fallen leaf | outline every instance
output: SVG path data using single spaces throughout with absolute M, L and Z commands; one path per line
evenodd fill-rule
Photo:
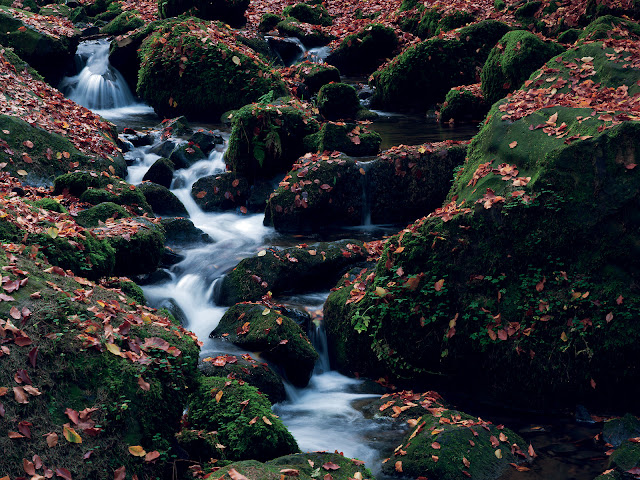
M 114 480 L 125 480 L 126 473 L 126 469 L 125 466 L 121 466 L 121 467 L 115 470 L 114 473 Z
M 332 462 L 328 462 L 322 465 L 322 467 L 326 470 L 337 470 L 341 467 L 340 466 Z
M 136 445 L 138 446 L 129 446 L 128 451 L 129 449 L 129 452 L 132 456 L 141 457 L 145 456 L 147 452 L 146 452 L 142 446 Z
M 145 462 L 151 462 L 159 458 L 160 457 L 160 453 L 157 451 L 151 451 L 153 452 L 148 452 L 145 457 Z
M 142 377 L 138 377 L 138 378 L 137 382 L 141 390 L 148 391 L 150 390 L 150 384 L 143 379 Z
M 509 146 L 511 149 L 515 148 L 518 144 L 518 142 L 516 141 L 514 141 L 510 143 Z
M 71 443 L 75 443 L 80 444 L 82 443 L 82 439 L 78 433 L 72 428 L 71 428 L 69 424 L 65 424 L 63 427 L 63 435 L 68 442 Z
M 249 480 L 248 478 L 243 475 L 233 468 L 230 468 L 227 473 L 232 480 Z
M 55 472 L 56 476 L 60 477 L 66 480 L 72 480 L 72 476 L 69 470 L 68 470 L 64 468 L 56 468 Z

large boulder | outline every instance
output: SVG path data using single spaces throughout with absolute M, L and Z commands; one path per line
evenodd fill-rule
M 492 49 L 483 67 L 481 76 L 483 96 L 490 105 L 502 98 L 511 91 L 518 89 L 531 73 L 540 67 L 548 60 L 564 51 L 563 47 L 553 42 L 544 42 L 532 33 L 524 30 L 515 30 L 505 34 Z
M 352 329 L 352 336 L 366 334 L 371 356 L 384 364 L 383 371 L 414 380 L 426 371 L 443 373 L 481 389 L 491 384 L 492 394 L 544 408 L 560 403 L 604 401 L 621 409 L 636 392 L 638 370 L 624 360 L 638 355 L 640 332 L 633 324 L 638 303 L 638 215 L 640 177 L 638 173 L 640 116 L 633 98 L 640 90 L 636 82 L 640 68 L 626 59 L 638 50 L 635 40 L 613 40 L 583 45 L 549 62 L 510 97 L 495 104 L 479 134 L 472 141 L 464 167 L 456 176 L 446 204 L 389 239 L 373 276 L 365 278 L 352 315 L 344 319 L 344 330 Z M 521 371 L 527 370 L 527 382 L 521 382 Z
M 226 172 L 217 175 L 213 175 L 202 177 L 193 184 L 191 195 L 198 206 L 205 211 L 217 211 L 234 210 L 238 208 L 246 208 L 247 203 L 250 193 L 250 186 L 246 178 L 240 177 L 232 172 Z
M 285 376 L 294 386 L 302 388 L 307 385 L 312 374 L 318 355 L 305 333 L 297 323 L 275 308 L 266 306 L 260 303 L 240 303 L 227 310 L 217 326 L 211 333 L 212 338 L 224 338 L 234 344 L 246 350 L 259 352 L 264 358 L 283 371 Z
M 447 94 L 442 105 L 437 113 L 439 121 L 444 123 L 478 121 L 482 120 L 488 112 L 491 105 L 487 103 L 482 93 L 480 84 L 471 84 L 473 85 L 461 86 L 452 88 Z
M 286 17 L 275 26 L 279 34 L 283 36 L 298 38 L 307 48 L 312 48 L 326 45 L 332 41 L 335 37 L 324 30 L 320 26 L 307 23 L 301 22 L 294 18 L 290 17 Z
M 201 377 L 199 388 L 190 397 L 187 418 L 191 429 L 214 432 L 215 442 L 211 442 L 212 451 L 206 459 L 223 454 L 226 459 L 235 460 L 255 459 L 259 461 L 269 460 L 284 455 L 298 452 L 297 444 L 280 419 L 271 413 L 271 404 L 265 396 L 258 393 L 256 388 L 246 383 L 219 377 Z
M 283 72 L 283 76 L 287 76 L 290 81 L 296 84 L 292 89 L 298 98 L 306 98 L 317 93 L 323 85 L 333 82 L 340 83 L 340 71 L 334 66 L 323 63 L 316 63 L 306 60 L 289 67 Z
M 230 30 L 221 25 L 192 18 L 170 19 L 158 25 L 150 36 L 144 40 L 140 49 L 141 66 L 138 77 L 137 93 L 161 115 L 167 116 L 186 115 L 191 117 L 216 119 L 225 111 L 238 108 L 257 99 L 271 90 L 281 93 L 285 90 L 283 83 L 264 60 L 251 49 L 238 42 Z
M 404 1 L 399 9 L 398 24 L 402 30 L 409 32 L 425 40 L 434 36 L 468 24 L 474 20 L 474 16 L 470 12 L 462 10 L 456 10 L 446 5 L 440 8 L 436 7 L 428 8 L 423 2 L 408 2 Z
M 365 125 L 360 125 L 352 123 L 336 122 L 325 122 L 319 132 L 305 138 L 304 140 L 308 150 L 313 152 L 338 151 L 353 157 L 364 156 L 371 156 L 376 155 L 379 151 L 382 140 L 380 135 L 377 132 L 367 129 Z
M 173 162 L 167 158 L 161 158 L 154 162 L 143 177 L 143 181 L 147 180 L 167 188 L 170 188 L 173 177 L 175 166 Z
M 307 291 L 334 283 L 348 266 L 365 260 L 367 254 L 362 242 L 354 240 L 341 240 L 281 249 L 271 248 L 263 250 L 256 255 L 243 260 L 221 280 L 216 296 L 218 302 L 228 305 L 243 301 L 257 301 L 269 292 L 275 295 L 287 293 Z
M 158 0 L 158 10 L 161 18 L 175 17 L 187 13 L 196 17 L 207 20 L 219 20 L 227 24 L 234 26 L 242 26 L 246 21 L 245 16 L 245 12 L 250 3 L 249 0 Z
M 349 35 L 342 40 L 339 45 L 327 58 L 327 63 L 334 65 L 345 75 L 368 75 L 393 55 L 399 43 L 397 35 L 392 28 L 376 23 L 372 23 L 356 33 Z
M 296 3 L 298 4 L 286 6 L 282 12 L 285 17 L 291 17 L 301 22 L 315 25 L 330 26 L 332 23 L 332 19 L 324 5 L 319 3 L 314 5 L 305 3 Z
M 171 246 L 183 247 L 200 243 L 213 243 L 213 239 L 207 234 L 195 226 L 191 220 L 186 218 L 164 218 L 160 220 L 165 232 L 166 243 Z
M 229 147 L 225 155 L 226 162 L 232 171 L 251 180 L 258 178 L 271 178 L 274 174 L 288 171 L 296 159 L 305 153 L 303 137 L 316 132 L 320 125 L 300 103 L 293 100 L 287 103 L 276 103 L 270 104 L 258 103 L 247 105 L 233 113 L 231 135 L 229 141 Z
M 370 82 L 376 89 L 372 98 L 372 106 L 397 109 L 427 109 L 442 100 L 451 87 L 476 82 L 480 71 L 493 46 L 510 29 L 506 24 L 492 20 L 487 20 L 460 29 L 441 38 L 432 38 L 410 47 L 372 75 Z
M 138 52 L 145 38 L 151 34 L 155 28 L 162 24 L 156 20 L 142 27 L 128 33 L 114 37 L 111 41 L 109 52 L 109 61 L 113 67 L 117 69 L 124 77 L 131 91 L 135 91 L 137 86 L 138 72 L 140 68 L 141 61 Z
M 184 205 L 173 192 L 170 191 L 167 187 L 150 182 L 144 182 L 136 188 L 143 194 L 147 202 L 151 207 L 154 213 L 159 216 L 187 217 L 188 213 Z
M 138 28 L 144 26 L 145 22 L 137 11 L 124 11 L 112 20 L 106 25 L 100 29 L 100 34 L 111 35 L 120 35 Z

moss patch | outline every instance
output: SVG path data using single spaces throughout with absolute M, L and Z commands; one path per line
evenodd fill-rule
M 339 151 L 350 156 L 372 156 L 377 154 L 382 140 L 380 136 L 377 132 L 368 130 L 364 125 L 359 125 L 352 123 L 338 122 L 340 123 L 329 122 L 324 123 L 320 131 L 305 138 L 305 143 L 307 150 L 316 152 L 333 151 Z

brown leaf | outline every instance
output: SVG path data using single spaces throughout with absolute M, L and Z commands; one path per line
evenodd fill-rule
M 58 436 L 57 434 L 52 432 L 44 435 L 46 438 L 47 445 L 51 448 L 55 447 L 57 445 L 58 441 Z
M 328 462 L 322 465 L 322 467 L 326 470 L 336 470 L 340 469 L 340 466 L 332 462 Z
M 264 423 L 268 425 L 272 425 L 272 422 L 265 416 L 263 416 L 262 419 Z
M 395 471 L 401 473 L 402 473 L 402 461 L 396 461 L 395 464 Z
M 145 457 L 145 462 L 151 462 L 159 458 L 160 457 L 160 453 L 157 451 L 151 451 L 153 452 L 148 452 Z
M 243 475 L 233 468 L 230 468 L 227 473 L 232 480 L 249 480 L 248 478 Z
M 121 467 L 115 470 L 114 473 L 114 480 L 125 480 L 126 473 L 126 469 L 125 466 L 121 466 Z
M 288 469 L 281 469 L 279 473 L 286 476 L 299 476 L 299 470 L 290 468 L 286 468 Z
M 23 387 L 13 387 L 14 396 L 16 401 L 21 404 L 25 404 L 29 403 L 27 395 Z
M 465 456 L 464 458 L 463 456 L 462 461 L 465 466 L 465 467 L 469 468 L 470 467 L 470 463 L 468 459 Z
M 437 291 L 441 291 L 441 290 L 443 286 L 445 281 L 444 279 L 441 279 L 434 283 L 434 289 Z
M 441 445 L 437 442 L 433 442 L 431 445 L 432 448 L 437 450 L 441 448 Z
M 26 459 L 23 459 L 23 468 L 26 474 L 31 475 L 31 476 L 35 475 L 35 467 L 34 463 Z
M 142 377 L 138 377 L 137 383 L 138 383 L 140 389 L 144 390 L 145 391 L 149 391 L 150 389 L 150 384 L 143 379 Z
M 60 477 L 66 480 L 72 480 L 72 476 L 69 470 L 68 470 L 64 468 L 57 468 L 55 471 L 56 476 Z

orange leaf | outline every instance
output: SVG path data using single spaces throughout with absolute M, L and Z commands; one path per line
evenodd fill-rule
M 219 403 L 222 397 L 224 392 L 221 389 L 220 392 L 219 390 L 215 396 L 215 399 L 217 403 Z
M 147 453 L 145 457 L 145 462 L 151 462 L 155 460 L 160 457 L 160 453 L 157 451 L 153 451 L 148 453 Z
M 510 143 L 509 146 L 512 149 L 516 147 L 518 143 L 517 141 L 514 141 Z
M 265 416 L 263 416 L 262 419 L 264 423 L 268 425 L 272 425 L 272 422 Z
M 138 446 L 129 446 L 128 450 L 131 455 L 138 457 L 142 457 L 146 455 L 146 452 L 142 446 L 136 445 Z
M 433 442 L 431 445 L 432 448 L 437 450 L 441 448 L 441 445 L 437 442 Z
M 249 480 L 248 478 L 243 475 L 233 468 L 230 468 L 227 473 L 232 480 Z
M 82 443 L 82 439 L 78 433 L 72 428 L 71 428 L 69 424 L 65 424 L 63 427 L 63 434 L 66 440 L 70 443 L 75 443 L 80 444 Z
M 395 470 L 398 472 L 402 473 L 402 461 L 396 461 L 395 466 Z
M 205 191 L 201 191 L 197 193 L 196 196 L 198 199 L 202 199 L 203 197 L 207 195 L 207 192 Z
M 50 448 L 52 448 L 56 446 L 58 442 L 58 435 L 55 433 L 49 433 L 45 435 L 47 444 Z
M 441 279 L 436 282 L 435 281 L 434 287 L 436 291 L 441 291 L 442 288 L 444 284 L 444 279 Z

